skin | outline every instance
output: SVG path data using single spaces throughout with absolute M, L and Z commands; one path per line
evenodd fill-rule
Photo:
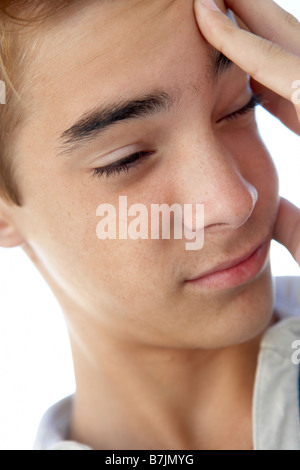
M 41 40 L 24 78 L 22 93 L 30 115 L 15 137 L 15 154 L 19 185 L 24 202 L 21 208 L 1 203 L 0 241 L 2 246 L 22 246 L 49 284 L 61 305 L 69 327 L 77 385 L 70 437 L 98 449 L 252 449 L 252 394 L 260 340 L 266 328 L 275 320 L 269 259 L 255 278 L 237 288 L 216 290 L 191 288 L 184 280 L 244 254 L 267 238 L 269 243 L 278 227 L 278 182 L 273 163 L 258 134 L 253 112 L 228 122 L 224 117 L 245 105 L 250 99 L 249 76 L 235 65 L 214 83 L 208 76 L 210 47 L 199 32 L 219 15 L 219 29 L 223 20 L 221 13 L 203 13 L 203 24 L 197 23 L 202 11 L 194 11 L 192 1 L 180 0 L 130 1 L 132 8 L 124 8 L 124 2 L 85 2 L 83 8 L 76 6 L 55 22 L 51 29 L 39 31 Z M 139 201 L 149 207 L 154 203 L 205 203 L 205 243 L 202 251 L 185 251 L 185 240 L 98 240 L 96 236 L 96 209 L 100 203 L 109 203 L 117 207 L 119 194 L 127 194 L 128 206 Z M 131 97 L 157 89 L 175 90 L 180 87 L 184 92 L 174 110 L 140 120 L 119 125 L 90 144 L 63 157 L 57 157 L 57 138 L 81 114 L 106 98 Z M 155 156 L 144 165 L 110 178 L 91 178 L 91 171 L 101 164 L 101 156 L 120 148 L 125 149 L 134 144 L 138 150 L 156 150 Z M 217 4 L 226 12 L 222 1 Z

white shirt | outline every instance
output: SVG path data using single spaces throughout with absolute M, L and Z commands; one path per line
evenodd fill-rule
M 255 379 L 252 412 L 254 450 L 300 450 L 300 366 L 292 361 L 298 351 L 291 347 L 295 341 L 300 340 L 300 277 L 280 277 L 275 279 L 275 308 L 281 320 L 269 328 L 264 335 L 261 342 Z M 72 409 L 72 396 L 65 398 L 51 407 L 44 415 L 39 427 L 34 448 L 36 450 L 93 450 L 82 444 L 68 440 L 69 428 Z M 300 359 L 300 353 L 296 356 Z

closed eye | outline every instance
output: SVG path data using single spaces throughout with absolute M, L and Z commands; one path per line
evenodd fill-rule
M 229 121 L 237 118 L 243 115 L 247 114 L 257 107 L 257 106 L 262 104 L 263 103 L 263 99 L 261 95 L 252 95 L 251 99 L 250 100 L 245 106 L 234 112 L 229 114 L 217 121 L 217 123 L 218 123 L 225 120 L 225 121 Z
M 144 151 L 140 151 L 112 164 L 108 166 L 96 168 L 92 171 L 92 176 L 102 177 L 104 174 L 108 177 L 112 175 L 121 173 L 126 171 L 127 172 L 132 168 L 138 166 L 150 157 L 154 152 Z

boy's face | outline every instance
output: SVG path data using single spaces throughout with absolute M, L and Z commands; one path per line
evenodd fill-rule
M 246 106 L 251 97 L 248 76 L 235 66 L 228 67 L 212 79 L 212 51 L 199 32 L 194 17 L 192 0 L 118 0 L 85 2 L 44 31 L 24 78 L 24 100 L 29 109 L 27 121 L 16 139 L 18 178 L 24 207 L 11 209 L 14 220 L 28 245 L 26 249 L 53 289 L 78 331 L 82 328 L 96 330 L 96 324 L 102 324 L 102 331 L 122 338 L 171 347 L 217 347 L 242 342 L 259 333 L 269 320 L 272 308 L 270 267 L 268 260 L 259 274 L 246 283 L 230 288 L 196 286 L 184 281 L 248 253 L 266 238 L 270 241 L 278 203 L 277 177 L 271 160 L 258 136 L 253 112 L 236 115 L 230 114 Z M 186 239 L 116 239 L 98 240 L 96 230 L 99 219 L 95 213 L 99 204 L 110 203 L 118 210 L 119 195 L 127 196 L 128 206 L 141 202 L 151 211 L 151 204 L 205 204 L 205 241 L 203 249 L 191 252 L 185 249 Z M 167 108 L 139 117 L 121 121 L 79 143 L 75 142 L 67 152 L 63 152 L 61 135 L 90 110 L 127 100 L 139 99 L 156 91 L 169 94 L 173 101 Z M 140 151 L 153 153 L 137 166 L 109 176 L 94 176 L 92 171 Z M 255 189 L 259 197 L 251 214 Z

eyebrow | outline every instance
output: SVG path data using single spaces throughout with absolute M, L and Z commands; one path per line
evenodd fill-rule
M 64 155 L 69 153 L 80 145 L 87 143 L 93 140 L 105 131 L 121 121 L 128 121 L 132 119 L 141 119 L 163 111 L 170 110 L 179 99 L 182 92 L 179 88 L 177 93 L 171 96 L 168 92 L 158 90 L 144 96 L 129 100 L 125 100 L 114 103 L 107 104 L 103 107 L 97 107 L 85 113 L 68 129 L 61 134 L 58 140 L 59 144 L 59 151 L 58 155 Z M 233 66 L 233 62 L 220 52 L 214 49 L 211 58 L 211 73 L 213 80 L 217 79 L 226 71 Z

